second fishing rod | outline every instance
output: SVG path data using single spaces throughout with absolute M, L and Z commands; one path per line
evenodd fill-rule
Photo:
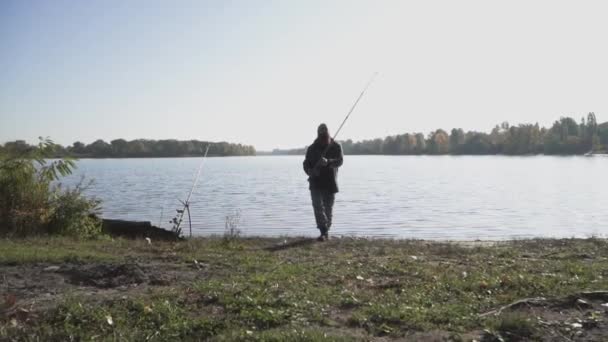
M 202 158 L 196 175 L 192 186 L 185 201 L 180 201 L 184 207 L 180 210 L 181 209 L 176 209 L 177 215 L 169 222 L 174 224 L 172 231 L 178 236 L 180 236 L 182 231 L 181 226 L 186 211 L 188 215 L 189 227 L 189 236 L 192 237 L 192 222 L 190 210 L 190 200 L 196 186 L 199 180 L 203 166 L 209 152 L 210 144 L 208 144 L 205 150 L 204 154 Z

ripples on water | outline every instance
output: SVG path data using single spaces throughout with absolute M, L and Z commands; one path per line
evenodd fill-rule
M 347 156 L 339 174 L 341 192 L 337 195 L 333 233 L 340 235 L 432 239 L 499 239 L 542 236 L 559 237 L 605 235 L 608 222 L 608 203 L 607 190 L 608 158 L 595 157 L 413 156 Z M 191 200 L 194 233 L 200 235 L 224 233 L 225 217 L 239 210 L 241 218 L 239 227 L 244 235 L 317 235 L 305 174 L 302 170 L 302 157 L 292 156 L 207 158 L 201 178 Z M 153 159 L 85 159 L 78 162 L 78 170 L 64 182 L 72 185 L 83 175 L 96 181 L 87 192 L 103 200 L 103 217 L 146 221 L 170 229 L 169 221 L 189 191 L 201 158 L 157 158 Z

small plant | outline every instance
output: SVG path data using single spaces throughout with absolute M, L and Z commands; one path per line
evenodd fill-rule
M 173 219 L 169 221 L 169 223 L 173 224 L 171 230 L 175 235 L 179 237 L 182 236 L 182 232 L 181 225 L 183 218 L 184 210 L 188 210 L 186 209 L 176 209 L 176 216 L 172 218 Z
M 85 238 L 95 237 L 101 234 L 102 223 L 99 217 L 101 201 L 95 198 L 87 198 L 83 196 L 83 192 L 92 184 L 92 181 L 83 186 L 83 178 L 76 187 L 62 191 L 60 185 L 56 188 L 53 194 L 51 202 L 52 213 L 50 217 L 49 228 L 49 233 L 63 235 L 77 236 Z
M 536 330 L 535 322 L 532 321 L 532 318 L 520 313 L 509 313 L 511 314 L 506 314 L 498 318 L 492 325 L 492 329 L 486 332 L 483 341 L 524 341 L 532 339 L 534 337 Z
M 240 237 L 241 231 L 238 227 L 241 217 L 240 210 L 236 210 L 235 212 L 226 216 L 225 224 L 224 239 L 227 241 L 232 241 L 237 239 Z

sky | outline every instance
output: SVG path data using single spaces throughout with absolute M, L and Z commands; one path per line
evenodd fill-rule
M 0 0 L 0 142 L 23 139 L 34 143 L 42 135 L 67 146 L 76 141 L 89 143 L 97 139 L 194 139 L 252 144 L 259 150 L 305 146 L 314 140 L 318 123 L 325 122 L 335 130 L 374 71 L 380 73 L 340 134 L 339 139 L 367 139 L 408 132 L 429 132 L 438 128 L 489 131 L 499 122 L 550 124 L 561 116 L 582 117 L 593 110 L 601 123 L 608 120 L 608 21 L 604 19 L 608 4 L 604 1 L 489 1 L 292 0 L 288 1 L 252 0 L 232 1 L 78 0 Z

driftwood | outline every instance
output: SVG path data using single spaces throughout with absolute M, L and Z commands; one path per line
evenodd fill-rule
M 608 291 L 602 291 L 593 291 L 581 292 L 573 295 L 570 297 L 583 298 L 584 298 L 592 300 L 601 300 L 608 301 Z
M 147 238 L 159 240 L 180 240 L 179 236 L 173 232 L 154 226 L 148 221 L 131 221 L 121 220 L 103 219 L 102 228 L 103 232 L 110 235 L 128 238 Z
M 557 305 L 573 305 L 577 303 L 579 299 L 598 300 L 608 301 L 608 291 L 587 291 L 585 292 L 581 292 L 569 295 L 564 298 L 550 300 L 546 298 L 542 297 L 529 298 L 521 299 L 509 304 L 493 310 L 480 314 L 479 317 L 484 317 L 492 315 L 500 315 L 505 310 L 514 309 L 525 305 L 530 306 Z
M 486 312 L 479 315 L 479 317 L 485 317 L 491 315 L 499 315 L 505 310 L 509 309 L 513 309 L 524 305 L 537 306 L 542 305 L 546 303 L 547 299 L 543 297 L 538 297 L 534 298 L 528 298 L 522 299 L 501 307 L 497 309 Z
M 278 251 L 286 250 L 287 249 L 301 247 L 310 245 L 315 243 L 317 239 L 309 238 L 301 238 L 303 239 L 298 239 L 294 241 L 288 242 L 286 241 L 282 243 L 264 248 L 265 250 L 273 252 Z

